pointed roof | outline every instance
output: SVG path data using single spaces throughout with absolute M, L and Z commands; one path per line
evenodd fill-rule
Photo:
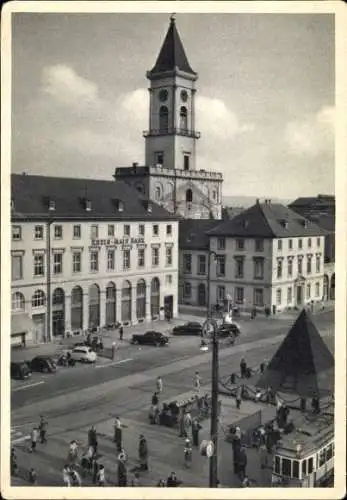
M 275 392 L 279 392 L 295 394 L 307 398 L 317 396 L 322 397 L 330 395 L 333 391 L 334 383 L 334 358 L 325 344 L 313 322 L 311 315 L 307 310 L 303 309 L 280 346 L 256 384 L 258 387 L 265 388 L 271 387 Z
M 155 64 L 151 71 L 148 72 L 149 77 L 155 74 L 169 71 L 173 71 L 177 68 L 180 70 L 193 75 L 197 74 L 191 67 L 189 63 L 181 40 L 176 25 L 174 16 L 170 16 L 170 24 L 166 36 Z
M 230 220 L 226 220 L 208 233 L 211 236 L 241 237 L 250 238 L 287 238 L 305 236 L 316 236 L 328 234 L 316 224 L 295 212 L 284 205 L 277 203 L 272 203 L 270 199 L 263 203 L 258 202 L 234 217 Z

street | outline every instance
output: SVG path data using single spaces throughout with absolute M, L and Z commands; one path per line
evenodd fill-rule
M 198 337 L 171 337 L 169 346 L 160 348 L 132 346 L 126 340 L 118 351 L 116 360 L 101 358 L 96 366 L 79 366 L 59 369 L 56 374 L 36 374 L 28 381 L 13 381 L 11 397 L 11 439 L 16 448 L 20 471 L 32 467 L 38 471 L 38 485 L 63 485 L 61 472 L 67 457 L 69 441 L 76 439 L 84 450 L 87 444 L 87 432 L 91 425 L 95 425 L 99 437 L 100 461 L 105 467 L 108 484 L 117 484 L 117 467 L 115 446 L 112 441 L 114 418 L 119 416 L 124 426 L 123 436 L 125 448 L 129 456 L 129 469 L 136 464 L 139 434 L 143 433 L 148 439 L 150 471 L 141 475 L 140 485 L 156 485 L 159 479 L 164 479 L 174 470 L 183 482 L 183 486 L 197 486 L 206 487 L 208 483 L 208 460 L 194 450 L 192 469 L 184 469 L 183 462 L 184 439 L 178 437 L 176 430 L 149 424 L 148 414 L 156 378 L 160 375 L 163 380 L 163 393 L 160 400 L 178 399 L 193 388 L 194 371 L 199 371 L 202 381 L 202 390 L 209 391 L 211 366 L 211 351 L 204 353 L 199 350 L 200 341 Z M 220 378 L 239 370 L 240 359 L 244 356 L 249 366 L 258 366 L 260 362 L 270 359 L 296 317 L 283 319 L 239 321 L 243 334 L 232 347 L 221 341 L 220 354 Z M 48 421 L 47 444 L 39 444 L 36 454 L 29 454 L 27 438 L 33 426 L 38 423 L 40 415 L 44 415 Z M 332 352 L 334 351 L 333 312 L 324 312 L 314 316 L 315 324 Z M 226 450 L 221 445 L 220 476 L 222 486 L 238 486 L 225 456 Z M 220 417 L 220 441 L 223 441 L 223 429 L 229 424 L 227 407 Z M 201 433 L 201 440 L 209 437 L 209 421 L 205 421 Z M 252 477 L 252 457 L 249 461 L 249 476 Z M 244 402 L 243 407 L 246 412 L 248 403 Z M 91 484 L 87 478 L 84 484 Z

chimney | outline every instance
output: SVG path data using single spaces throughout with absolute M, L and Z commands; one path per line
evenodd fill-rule
M 133 168 L 135 168 L 139 165 L 138 164 L 137 162 L 133 162 L 132 165 Z

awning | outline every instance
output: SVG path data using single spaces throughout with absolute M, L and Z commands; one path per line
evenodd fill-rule
M 11 317 L 11 335 L 14 336 L 19 334 L 26 333 L 36 328 L 32 320 L 27 313 L 20 313 L 18 314 L 12 314 Z

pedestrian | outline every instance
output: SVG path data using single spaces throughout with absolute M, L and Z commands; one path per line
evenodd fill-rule
M 192 424 L 192 419 L 191 415 L 189 411 L 187 411 L 184 416 L 184 436 L 187 437 L 188 435 L 188 430 L 191 428 Z
M 160 479 L 158 483 L 157 482 L 157 487 L 166 487 L 167 485 L 165 481 L 166 480 Z
M 120 460 L 119 459 L 118 466 L 118 486 L 121 487 L 127 487 L 127 469 L 125 464 L 124 461 Z
M 122 435 L 121 422 L 118 416 L 116 419 L 114 425 L 114 442 L 116 443 L 117 451 L 120 452 L 122 448 Z
M 201 383 L 201 379 L 198 371 L 195 372 L 194 381 L 194 389 L 198 394 L 200 391 Z
M 122 324 L 119 328 L 119 340 L 121 341 L 123 340 L 124 330 Z
M 241 404 L 242 400 L 243 390 L 243 385 L 239 385 L 236 390 L 236 408 L 239 409 L 240 409 Z
M 104 465 L 100 465 L 97 474 L 96 481 L 98 486 L 105 486 L 106 481 L 105 474 L 105 469 Z
M 155 391 L 152 397 L 152 402 L 151 400 L 152 405 L 156 407 L 157 405 L 158 407 L 159 401 L 159 395 L 157 391 Z
M 99 464 L 96 457 L 94 456 L 92 460 L 92 480 L 93 484 L 96 484 L 97 480 L 97 477 L 99 469 Z
M 179 480 L 178 479 L 175 472 L 171 472 L 171 473 L 168 477 L 166 482 L 166 486 L 169 487 L 176 487 L 183 483 Z
M 239 451 L 237 459 L 238 465 L 238 472 L 240 479 L 241 482 L 243 482 L 246 476 L 247 459 L 246 448 L 242 446 Z
M 202 427 L 199 422 L 198 419 L 194 419 L 192 423 L 192 437 L 193 445 L 197 447 L 199 446 L 199 432 L 202 428 Z
M 116 358 L 117 348 L 115 340 L 112 344 L 112 359 L 115 360 Z
M 71 487 L 71 471 L 69 466 L 67 465 L 69 464 L 65 464 L 62 472 L 63 478 L 64 486 L 69 487 Z
M 185 443 L 184 454 L 184 459 L 186 469 L 191 467 L 192 459 L 192 449 L 191 444 L 189 439 L 186 439 Z
M 260 465 L 261 469 L 264 469 L 268 467 L 268 454 L 267 450 L 266 445 L 262 443 L 259 448 Z
M 71 472 L 71 482 L 72 486 L 82 486 L 82 481 L 80 476 L 76 469 L 72 469 Z
M 29 473 L 29 482 L 34 485 L 38 484 L 37 483 L 38 476 L 37 473 L 34 468 L 30 468 Z
M 143 434 L 140 434 L 139 439 L 139 453 L 140 469 L 144 470 L 148 470 L 148 446 L 147 441 Z
M 69 450 L 68 458 L 69 460 L 70 466 L 75 464 L 77 460 L 78 456 L 78 445 L 76 441 L 74 440 L 73 439 L 70 443 Z
M 232 433 L 232 437 L 233 457 L 233 462 L 234 474 L 238 474 L 239 469 L 238 458 L 239 453 L 241 446 L 241 439 L 240 434 L 237 429 L 236 427 L 234 433 Z
M 33 452 L 37 451 L 36 450 L 38 435 L 38 431 L 36 427 L 34 427 L 31 433 L 31 447 L 30 451 Z
M 92 460 L 95 454 L 93 446 L 88 446 L 87 450 L 86 451 L 83 455 L 81 459 L 81 462 L 82 470 L 84 474 L 85 475 L 91 471 L 92 464 Z
M 43 416 L 40 416 L 39 430 L 40 434 L 40 438 L 41 444 L 43 444 L 47 442 L 46 436 L 47 426 L 48 425 L 46 420 L 45 420 Z
M 88 432 L 88 446 L 90 446 L 93 448 L 95 455 L 97 452 L 97 445 L 98 445 L 96 429 L 93 425 Z
M 156 385 L 157 393 L 161 393 L 163 389 L 163 384 L 162 379 L 159 375 L 156 380 Z
M 135 472 L 131 481 L 131 486 L 134 487 L 138 487 L 140 486 L 140 482 L 139 477 L 140 477 L 138 472 Z
M 246 378 L 247 376 L 247 364 L 244 358 L 242 358 L 240 364 L 240 372 L 241 378 Z

